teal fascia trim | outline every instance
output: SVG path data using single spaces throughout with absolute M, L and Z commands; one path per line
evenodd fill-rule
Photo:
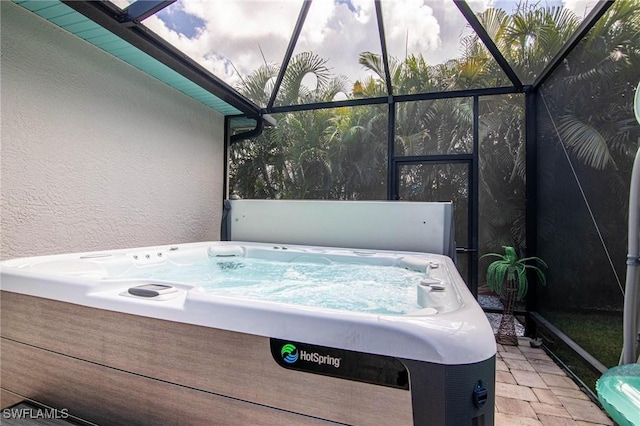
M 190 97 L 200 102 L 225 116 L 243 114 L 240 110 L 230 105 L 180 74 L 115 35 L 83 15 L 57 0 L 12 0 L 17 4 L 77 36 L 117 58 L 122 60 Z

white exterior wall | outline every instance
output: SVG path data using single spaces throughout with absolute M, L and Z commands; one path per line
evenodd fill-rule
M 14 4 L 0 0 L 1 14 L 1 226 L 0 255 L 2 259 L 35 255 L 144 246 L 219 239 L 223 182 L 223 116 L 190 98 Z

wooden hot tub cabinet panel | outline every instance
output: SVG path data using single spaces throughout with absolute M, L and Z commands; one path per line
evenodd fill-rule
M 411 393 L 403 390 L 284 369 L 271 358 L 268 338 L 264 337 L 98 309 L 47 299 L 3 291 L 0 297 L 3 345 L 2 382 L 3 388 L 28 396 L 46 404 L 51 399 L 70 408 L 90 406 L 91 400 L 77 401 L 73 391 L 83 394 L 85 386 L 93 386 L 98 394 L 102 386 L 107 400 L 96 399 L 96 404 L 127 404 L 136 399 L 135 393 L 154 383 L 153 388 L 163 392 L 173 389 L 175 404 L 192 392 L 196 393 L 193 404 L 199 404 L 208 398 L 224 413 L 228 421 L 235 421 L 235 407 L 261 407 L 248 411 L 281 410 L 347 424 L 412 424 Z M 135 413 L 149 419 L 142 408 L 165 407 L 163 399 L 150 396 Z M 26 363 L 35 357 L 62 363 L 65 367 L 57 367 L 52 379 L 46 379 L 50 371 L 46 364 Z M 32 376 L 37 373 L 43 380 L 39 386 L 34 378 L 31 388 L 25 388 L 19 377 L 26 374 Z M 132 388 L 122 394 L 112 382 Z M 5 355 L 5 341 L 13 350 Z M 96 379 L 95 383 L 82 379 L 86 375 Z M 18 352 L 27 358 L 11 358 Z M 60 393 L 60 386 L 70 391 Z M 76 368 L 86 372 L 78 375 Z M 21 388 L 9 388 L 8 383 Z

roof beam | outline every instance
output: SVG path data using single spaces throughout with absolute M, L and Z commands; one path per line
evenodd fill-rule
M 469 6 L 466 1 L 460 0 L 454 0 L 454 2 L 466 19 L 469 24 L 484 44 L 502 69 L 513 84 L 518 90 L 522 90 L 523 85 L 516 73 L 504 57 Z
M 563 46 L 539 74 L 531 86 L 534 90 L 538 88 L 553 72 L 565 59 L 604 14 L 614 2 L 613 0 L 600 1 L 591 11 Z
M 284 58 L 275 83 L 266 109 L 270 111 L 275 103 L 276 97 L 282 83 L 287 68 L 303 26 L 307 15 L 311 5 L 312 0 L 305 0 L 302 6 L 291 38 L 290 39 Z
M 118 21 L 122 23 L 132 23 L 136 24 L 158 12 L 178 0 L 168 0 L 164 1 L 156 0 L 137 0 L 124 9 L 122 14 L 117 17 Z
M 521 92 L 511 85 L 506 87 L 469 89 L 443 92 L 433 92 L 404 95 L 396 95 L 392 97 L 394 103 L 454 98 L 478 96 L 493 96 L 498 95 L 519 93 Z M 309 110 L 374 105 L 389 104 L 389 99 L 388 95 L 383 97 L 350 99 L 339 101 L 334 101 L 295 105 L 275 106 L 269 110 L 270 113 L 283 113 Z
M 378 25 L 378 29 L 381 46 L 382 57 L 384 70 L 385 74 L 385 79 L 387 91 L 389 97 L 393 97 L 393 90 L 388 59 L 388 55 L 386 43 L 386 38 L 384 28 L 384 23 L 381 6 L 380 0 L 375 0 L 375 7 Z
M 262 115 L 262 109 L 237 91 L 149 29 L 141 25 L 124 26 L 117 20 L 117 16 L 122 12 L 120 8 L 107 1 L 89 1 L 61 0 L 64 4 L 77 11 L 143 52 L 162 63 L 248 116 L 255 117 Z

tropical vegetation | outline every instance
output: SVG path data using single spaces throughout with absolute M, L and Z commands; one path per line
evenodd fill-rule
M 538 254 L 549 261 L 549 281 L 559 284 L 542 289 L 539 298 L 550 309 L 571 309 L 583 311 L 620 311 L 622 307 L 626 261 L 629 180 L 633 161 L 640 137 L 640 129 L 633 119 L 632 106 L 634 88 L 640 79 L 640 1 L 616 1 L 561 66 L 543 86 L 539 99 L 538 116 L 538 168 L 539 196 Z

